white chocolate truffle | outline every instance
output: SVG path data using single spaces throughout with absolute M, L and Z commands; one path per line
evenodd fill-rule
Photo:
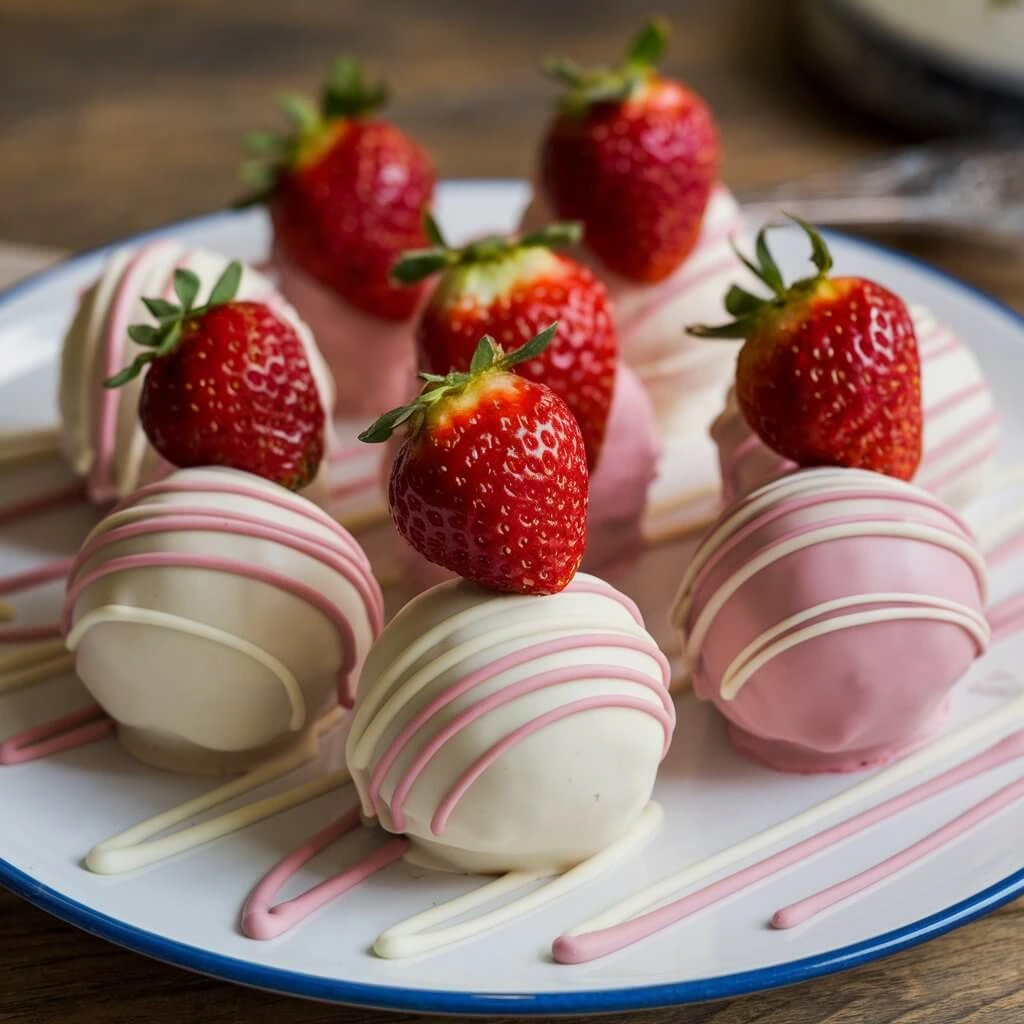
M 256 476 L 222 468 L 182 470 L 147 486 L 101 521 L 88 537 L 70 573 L 62 624 L 80 679 L 103 709 L 117 721 L 120 742 L 140 759 L 171 770 L 218 774 L 245 768 L 301 739 L 321 715 L 339 702 L 351 704 L 358 673 L 382 622 L 382 597 L 363 550 L 347 532 L 311 502 Z
M 1000 438 L 998 415 L 988 382 L 972 350 L 922 306 L 910 308 L 920 351 L 923 418 L 923 457 L 913 482 L 954 507 L 963 507 L 983 491 L 992 472 Z M 769 449 L 746 424 L 731 391 L 722 412 L 712 425 L 711 435 L 717 445 L 723 497 L 726 502 L 737 500 L 763 484 L 796 468 L 793 463 Z
M 631 601 L 602 580 L 579 573 L 563 592 L 549 596 L 502 595 L 460 580 L 443 583 L 410 602 L 383 631 L 363 670 L 347 751 L 348 764 L 367 815 L 378 817 L 384 829 L 410 836 L 412 860 L 434 867 L 459 871 L 560 870 L 586 859 L 629 831 L 647 804 L 674 726 L 674 711 L 668 695 L 668 665 Z
M 156 322 L 140 301 L 144 296 L 174 299 L 173 276 L 175 269 L 192 270 L 202 281 L 198 301 L 203 301 L 230 261 L 223 256 L 203 250 L 188 250 L 173 240 L 159 240 L 139 248 L 119 250 L 110 257 L 98 281 L 84 292 L 63 344 L 59 393 L 62 450 L 75 472 L 85 479 L 89 500 L 98 504 L 122 498 L 145 484 L 167 475 L 171 469 L 150 445 L 137 419 L 143 375 L 116 390 L 104 389 L 102 381 L 125 368 L 139 350 L 127 336 L 130 324 Z M 245 266 L 237 298 L 265 302 L 295 329 L 303 344 L 329 423 L 334 409 L 334 386 L 310 330 L 264 276 Z

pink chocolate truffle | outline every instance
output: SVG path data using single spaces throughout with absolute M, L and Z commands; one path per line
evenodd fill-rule
M 969 530 L 951 509 L 918 487 L 881 475 L 853 469 L 820 468 L 796 471 L 758 489 L 723 512 L 702 541 L 686 573 L 672 616 L 683 632 L 685 658 L 697 697 L 712 701 L 729 721 L 729 737 L 739 750 L 774 769 L 799 772 L 850 771 L 884 763 L 922 742 L 941 719 L 951 689 L 990 641 L 985 613 L 986 567 Z

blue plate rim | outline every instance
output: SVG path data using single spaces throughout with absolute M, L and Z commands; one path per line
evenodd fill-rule
M 0 885 L 61 920 L 122 947 L 172 965 L 250 987 L 308 999 L 383 1010 L 470 1015 L 551 1016 L 635 1011 L 734 997 L 788 985 L 859 966 L 912 947 L 964 925 L 1024 895 L 1024 867 L 974 895 L 923 918 L 880 935 L 821 954 L 756 969 L 702 979 L 592 991 L 526 993 L 508 992 L 469 993 L 371 984 L 325 978 L 220 955 L 127 924 L 68 897 L 0 857 Z M 174 222 L 69 257 L 0 291 L 0 311 L 24 292 L 40 286 L 83 261 L 122 247 L 226 218 L 251 216 L 250 212 L 221 210 Z M 1024 331 L 1024 315 L 995 297 L 922 260 L 867 240 L 831 230 L 829 234 L 912 266 L 1009 318 Z M 469 184 L 499 188 L 523 187 L 517 179 L 448 179 L 446 187 Z

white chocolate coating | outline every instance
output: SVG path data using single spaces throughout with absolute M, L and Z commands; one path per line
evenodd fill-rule
M 580 573 L 563 593 L 544 597 L 497 595 L 460 580 L 443 583 L 410 602 L 384 630 L 365 664 L 347 749 L 348 763 L 366 814 L 376 814 L 384 828 L 410 836 L 412 857 L 431 866 L 460 871 L 554 871 L 575 865 L 622 837 L 635 825 L 648 802 L 675 719 L 667 694 L 668 666 L 631 602 L 601 580 Z
M 63 627 L 80 677 L 94 698 L 119 724 L 120 741 L 140 758 L 174 770 L 219 773 L 243 768 L 300 739 L 354 682 L 382 620 L 381 596 L 365 555 L 351 536 L 306 499 L 252 475 L 224 468 L 182 470 L 142 491 L 103 520 L 90 534 L 70 575 Z
M 61 362 L 59 401 L 61 424 L 61 448 L 75 472 L 86 479 L 89 499 L 98 504 L 125 497 L 139 487 L 167 475 L 170 469 L 149 443 L 139 423 L 137 412 L 144 374 L 114 392 L 103 388 L 102 381 L 127 365 L 140 350 L 126 335 L 131 324 L 156 322 L 140 301 L 144 296 L 174 299 L 173 274 L 176 268 L 194 271 L 202 283 L 198 301 L 203 301 L 230 260 L 206 250 L 188 250 L 172 240 L 159 240 L 137 249 L 122 249 L 112 255 L 98 281 L 82 295 L 76 315 L 65 337 Z M 245 266 L 237 298 L 264 301 L 295 330 L 303 344 L 329 423 L 334 405 L 333 383 L 310 330 L 264 276 Z

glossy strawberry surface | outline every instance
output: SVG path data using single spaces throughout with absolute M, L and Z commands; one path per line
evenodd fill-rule
M 667 277 L 683 262 L 695 246 L 719 168 L 720 150 L 715 123 L 704 101 L 680 83 L 652 75 L 630 98 L 620 101 L 592 103 L 584 111 L 566 110 L 553 119 L 541 148 L 541 183 L 556 216 L 584 222 L 586 245 L 609 270 L 636 282 L 657 282 Z
M 354 118 L 329 121 L 313 144 L 301 152 L 295 165 L 281 171 L 268 201 L 277 240 L 290 260 L 357 308 L 381 319 L 402 320 L 412 316 L 423 288 L 397 286 L 388 275 L 402 251 L 426 244 L 421 218 L 432 197 L 437 178 L 425 151 L 394 125 L 384 120 Z
M 140 421 L 152 444 L 168 462 L 180 467 L 222 465 L 248 471 L 295 490 L 305 486 L 314 478 L 323 455 L 325 414 L 301 339 L 293 328 L 267 306 L 257 302 L 227 302 L 184 319 L 176 348 L 149 364 L 140 401 Z
M 491 264 L 459 265 L 446 272 L 421 317 L 416 336 L 420 369 L 441 375 L 451 370 L 468 370 L 480 335 L 491 334 L 506 351 L 517 348 L 555 320 L 560 325 L 549 347 L 538 357 L 513 368 L 516 374 L 549 386 L 568 406 L 580 425 L 591 469 L 599 462 L 613 392 L 618 348 L 606 289 L 591 272 L 567 257 L 543 248 L 509 252 Z
M 393 465 L 389 483 L 389 504 L 398 531 L 426 558 L 484 586 L 501 591 L 528 594 L 554 594 L 566 586 L 579 567 L 584 551 L 588 477 L 584 446 L 579 427 L 563 401 L 548 388 L 507 372 L 493 372 L 476 379 L 455 397 L 434 403 L 400 448 Z
M 921 459 L 922 423 L 919 356 L 913 323 L 903 300 L 879 284 L 857 277 L 839 277 L 820 281 L 812 293 L 765 323 L 746 339 L 737 361 L 736 396 L 747 424 L 773 449 L 801 466 L 838 465 L 870 469 L 910 481 Z

